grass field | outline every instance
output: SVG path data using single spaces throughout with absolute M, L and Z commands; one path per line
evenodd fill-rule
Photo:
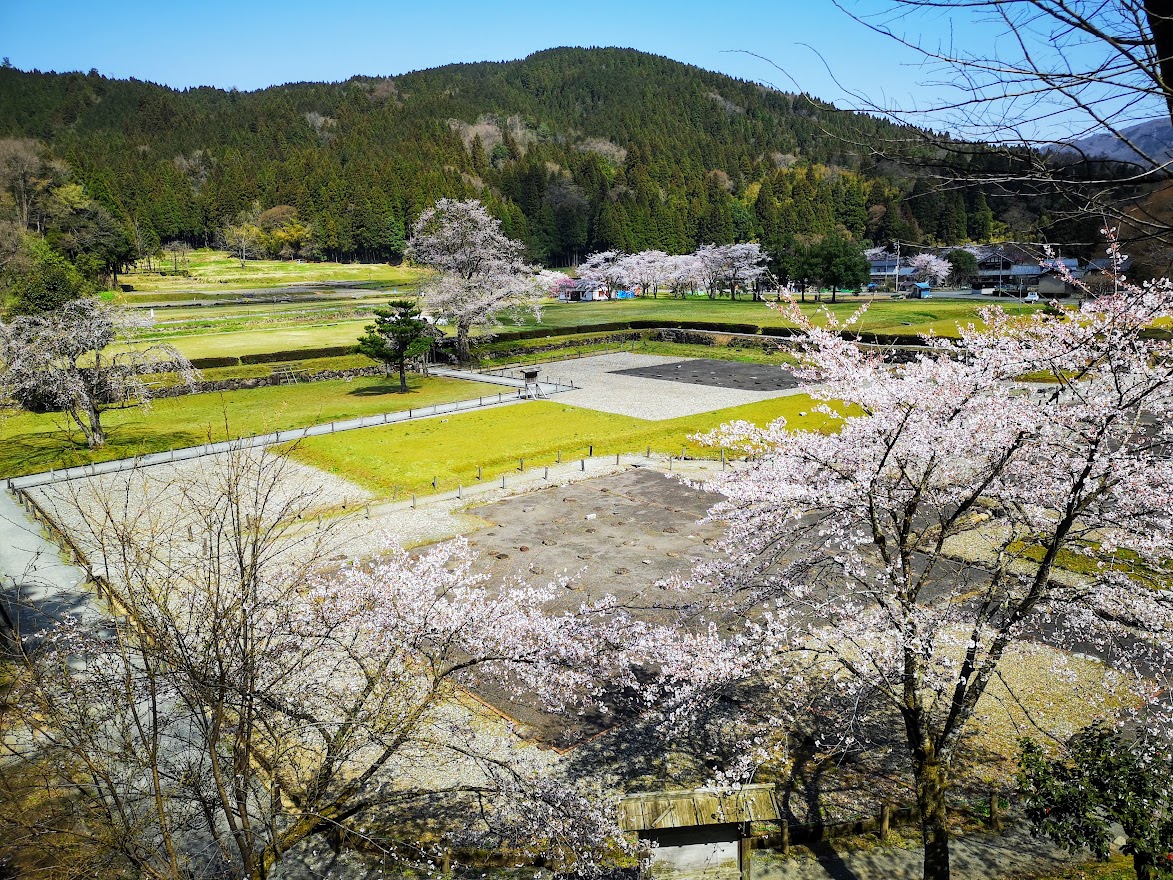
M 220 310 L 210 308 L 200 313 L 201 328 L 186 333 L 178 326 L 162 334 L 187 357 L 231 356 L 353 344 L 369 322 L 368 318 L 337 320 L 339 312 L 329 311 L 303 319 L 290 315 L 293 324 L 279 316 L 259 310 L 252 315 L 228 312 L 234 320 L 220 323 L 213 320 Z M 782 316 L 762 303 L 709 299 L 681 300 L 658 299 L 576 304 L 552 303 L 542 309 L 540 326 L 567 327 L 633 320 L 711 321 L 755 324 L 761 326 L 786 326 Z M 894 334 L 914 334 L 932 332 L 942 336 L 956 335 L 957 324 L 976 320 L 979 303 L 968 301 L 876 301 L 860 325 L 861 330 Z M 858 302 L 827 305 L 842 318 L 858 308 Z M 1013 314 L 1032 310 L 1034 306 L 1012 305 L 1006 308 Z M 807 313 L 818 316 L 823 304 L 807 303 Z M 534 320 L 529 318 L 507 328 L 513 326 L 535 326 Z
M 615 321 L 656 320 L 704 321 L 754 324 L 767 327 L 788 326 L 783 316 L 767 304 L 745 300 L 711 300 L 707 298 L 673 299 L 642 299 L 588 303 L 553 303 L 543 306 L 539 325 L 552 327 L 579 326 Z M 896 300 L 876 298 L 858 326 L 860 330 L 894 334 L 934 332 L 940 335 L 956 335 L 956 324 L 976 321 L 979 308 L 990 303 L 970 300 Z M 804 312 L 817 318 L 825 307 L 841 319 L 850 316 L 862 303 L 870 301 L 867 297 L 852 297 L 837 304 L 809 302 L 802 306 Z M 1004 307 L 1011 315 L 1033 311 L 1037 306 L 1007 303 Z M 533 326 L 536 322 L 530 317 L 517 322 L 519 326 Z
M 197 249 L 188 253 L 186 263 L 179 266 L 188 270 L 189 276 L 131 273 L 120 276 L 120 283 L 132 285 L 135 293 L 153 291 L 164 292 L 206 288 L 225 290 L 274 287 L 295 283 L 332 282 L 368 283 L 383 286 L 407 285 L 414 286 L 425 274 L 421 269 L 383 264 L 279 261 L 275 260 L 248 260 L 242 269 L 240 261 L 223 251 L 208 249 Z M 174 266 L 169 258 L 155 263 L 160 269 L 169 270 Z
M 475 484 L 479 465 L 485 480 L 517 470 L 523 457 L 527 468 L 555 463 L 559 450 L 566 461 L 586 456 L 592 444 L 596 456 L 645 451 L 680 454 L 682 446 L 688 445 L 690 455 L 712 457 L 720 454 L 688 439 L 691 434 L 706 431 L 736 418 L 763 424 L 783 415 L 793 427 L 820 428 L 827 424 L 826 418 L 811 412 L 813 401 L 805 395 L 780 398 L 688 417 L 656 422 L 578 408 L 553 401 L 535 401 L 500 409 L 463 413 L 444 420 L 436 419 L 307 439 L 299 443 L 293 453 L 299 460 L 352 481 L 386 498 L 430 491 L 434 477 L 440 490 Z
M 0 478 L 161 451 L 208 442 L 417 407 L 497 393 L 501 388 L 462 380 L 412 377 L 408 394 L 398 393 L 398 380 L 378 377 L 345 381 L 332 381 L 183 396 L 156 400 L 150 409 L 109 410 L 102 418 L 108 433 L 108 444 L 99 450 L 87 450 L 65 414 L 0 413 Z
M 211 331 L 186 335 L 168 335 L 165 340 L 189 358 L 236 356 L 291 350 L 305 350 L 356 344 L 370 318 L 312 325 L 215 332 Z
M 684 358 L 699 358 L 769 364 L 793 363 L 794 357 L 778 350 L 768 351 L 759 346 L 715 345 L 669 342 L 642 338 L 633 342 L 605 341 L 599 333 L 586 333 L 567 336 L 491 344 L 477 351 L 482 365 L 544 362 L 612 351 L 627 351 Z M 546 348 L 553 343 L 564 343 L 566 347 Z

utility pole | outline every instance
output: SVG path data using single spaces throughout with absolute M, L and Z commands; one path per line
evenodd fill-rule
M 895 241 L 896 251 L 896 257 L 894 275 L 894 294 L 899 294 L 900 251 L 901 245 L 900 241 Z

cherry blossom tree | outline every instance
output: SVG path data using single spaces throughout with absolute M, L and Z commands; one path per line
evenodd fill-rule
M 703 245 L 694 254 L 696 271 L 704 286 L 708 290 L 710 298 L 715 298 L 722 286 L 729 289 L 731 298 L 736 299 L 737 291 L 747 285 L 751 284 L 766 274 L 768 259 L 757 242 L 725 245 Z
M 577 267 L 577 274 L 580 279 L 591 281 L 606 289 L 609 295 L 623 287 L 627 282 L 627 277 L 622 264 L 627 255 L 613 250 L 608 250 L 591 254 Z
M 961 739 L 974 721 L 976 707 L 1013 653 L 1049 646 L 1093 652 L 1111 668 L 1125 699 L 1153 699 L 1173 667 L 1173 600 L 1157 576 L 1173 550 L 1173 344 L 1146 333 L 1152 323 L 1173 313 L 1173 284 L 1163 282 L 1109 296 L 1058 316 L 1011 317 L 995 306 L 982 312 L 983 327 L 964 327 L 958 340 L 932 339 L 932 352 L 897 366 L 841 337 L 843 326 L 830 315 L 817 327 L 791 301 L 783 310 L 805 333 L 808 388 L 837 425 L 831 433 L 789 429 L 781 419 L 764 428 L 743 422 L 727 425 L 704 439 L 727 448 L 739 446 L 755 454 L 752 463 L 711 483 L 725 498 L 710 515 L 729 524 L 723 559 L 695 570 L 693 585 L 710 584 L 731 608 L 752 612 L 741 646 L 758 664 L 754 674 L 778 681 L 776 714 L 748 755 L 748 764 L 775 759 L 782 745 L 769 734 L 820 720 L 821 742 L 867 743 L 879 726 L 905 744 L 925 848 L 924 876 L 938 880 L 950 877 L 947 805 Z M 1057 659 L 1052 687 L 1063 689 L 1074 675 Z M 1023 375 L 1047 376 L 1047 383 L 1024 389 Z M 1115 695 L 1105 692 L 1097 710 L 1109 715 Z
M 699 263 L 696 257 L 690 253 L 680 253 L 680 255 L 667 257 L 664 261 L 664 282 L 672 293 L 672 297 L 683 299 L 700 284 L 699 275 Z
M 754 242 L 725 245 L 726 254 L 727 276 L 732 298 L 736 299 L 737 290 L 753 284 L 767 274 L 768 256 L 762 252 L 760 244 Z M 761 298 L 755 293 L 754 299 Z
M 458 357 L 462 362 L 470 359 L 469 338 L 474 327 L 494 328 L 501 312 L 510 309 L 535 309 L 542 293 L 536 270 L 523 259 L 523 245 L 501 233 L 500 221 L 490 215 L 480 201 L 441 199 L 419 216 L 407 249 L 409 257 L 438 271 L 436 277 L 424 286 L 423 295 L 429 311 L 450 321 L 456 328 Z
M 727 252 L 724 246 L 711 244 L 703 245 L 695 251 L 696 268 L 698 277 L 711 299 L 715 299 L 720 288 L 728 274 Z
M 626 256 L 619 261 L 618 270 L 628 285 L 639 288 L 641 295 L 652 294 L 653 298 L 657 297 L 658 290 L 665 279 L 667 254 L 657 250 L 648 250 Z
M 151 470 L 61 485 L 45 503 L 70 526 L 126 622 L 112 635 L 69 620 L 50 635 L 12 702 L 25 734 L 4 739 L 23 772 L 44 774 L 44 786 L 72 794 L 61 813 L 37 818 L 65 847 L 82 846 L 114 871 L 175 880 L 190 876 L 263 878 L 328 841 L 362 840 L 365 848 L 421 865 L 437 854 L 404 830 L 410 817 L 439 830 L 447 840 L 547 854 L 589 875 L 604 845 L 619 845 L 611 801 L 588 784 L 559 778 L 548 753 L 526 744 L 469 693 L 507 694 L 549 712 L 569 712 L 603 694 L 635 686 L 633 668 L 652 628 L 636 626 L 611 601 L 556 615 L 540 609 L 564 587 L 489 586 L 466 542 L 456 541 L 411 555 L 394 549 L 360 564 L 331 562 L 347 540 L 346 521 L 312 522 L 321 505 L 316 484 L 281 456 L 240 449 L 190 477 Z
M 937 285 L 943 284 L 952 271 L 952 265 L 948 260 L 930 253 L 922 253 L 914 256 L 908 261 L 908 265 L 913 271 L 914 277 L 920 281 L 927 281 Z
M 56 408 L 69 414 L 91 448 L 103 446 L 107 438 L 100 416 L 110 406 L 149 405 L 153 393 L 147 377 L 169 372 L 177 373 L 181 382 L 191 386 L 196 375 L 188 360 L 172 346 L 162 343 L 146 346 L 131 344 L 117 351 L 110 348 L 117 340 L 149 326 L 149 317 L 91 299 L 71 300 L 55 311 L 16 318 L 7 323 L 0 322 L 0 380 L 10 398 L 31 409 Z
M 665 261 L 664 272 L 664 281 L 674 297 L 684 298 L 687 294 L 697 289 L 700 284 L 700 262 L 696 256 L 692 254 L 668 256 Z

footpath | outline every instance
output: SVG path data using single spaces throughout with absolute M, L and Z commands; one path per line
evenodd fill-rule
M 1032 837 L 1024 824 L 1015 824 L 1000 833 L 980 833 L 952 838 L 950 843 L 951 873 L 954 880 L 1009 880 L 1029 877 L 1091 858 L 1089 854 L 1073 856 L 1063 849 L 1045 840 Z M 924 847 L 905 847 L 892 845 L 851 852 L 838 853 L 823 849 L 816 856 L 796 855 L 785 857 L 754 851 L 752 880 L 920 880 L 923 876 Z M 740 876 L 735 870 L 729 877 Z

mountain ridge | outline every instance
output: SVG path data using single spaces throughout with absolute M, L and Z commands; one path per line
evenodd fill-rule
M 336 83 L 300 82 L 245 92 L 204 87 L 181 90 L 137 80 L 111 80 L 95 72 L 58 74 L 0 69 L 0 136 L 38 138 L 68 167 L 70 176 L 139 238 L 209 244 L 223 224 L 251 210 L 290 206 L 312 232 L 314 254 L 337 259 L 395 259 L 402 232 L 437 197 L 482 198 L 509 234 L 525 241 L 534 259 L 563 265 L 594 249 L 689 251 L 701 243 L 757 238 L 778 254 L 796 238 L 840 233 L 864 240 L 931 238 L 948 243 L 988 236 L 989 210 L 978 188 L 939 194 L 914 184 L 907 171 L 873 155 L 872 144 L 896 142 L 901 129 L 881 119 L 633 49 L 560 47 L 536 52 L 519 61 L 458 63 L 389 77 L 356 76 Z

